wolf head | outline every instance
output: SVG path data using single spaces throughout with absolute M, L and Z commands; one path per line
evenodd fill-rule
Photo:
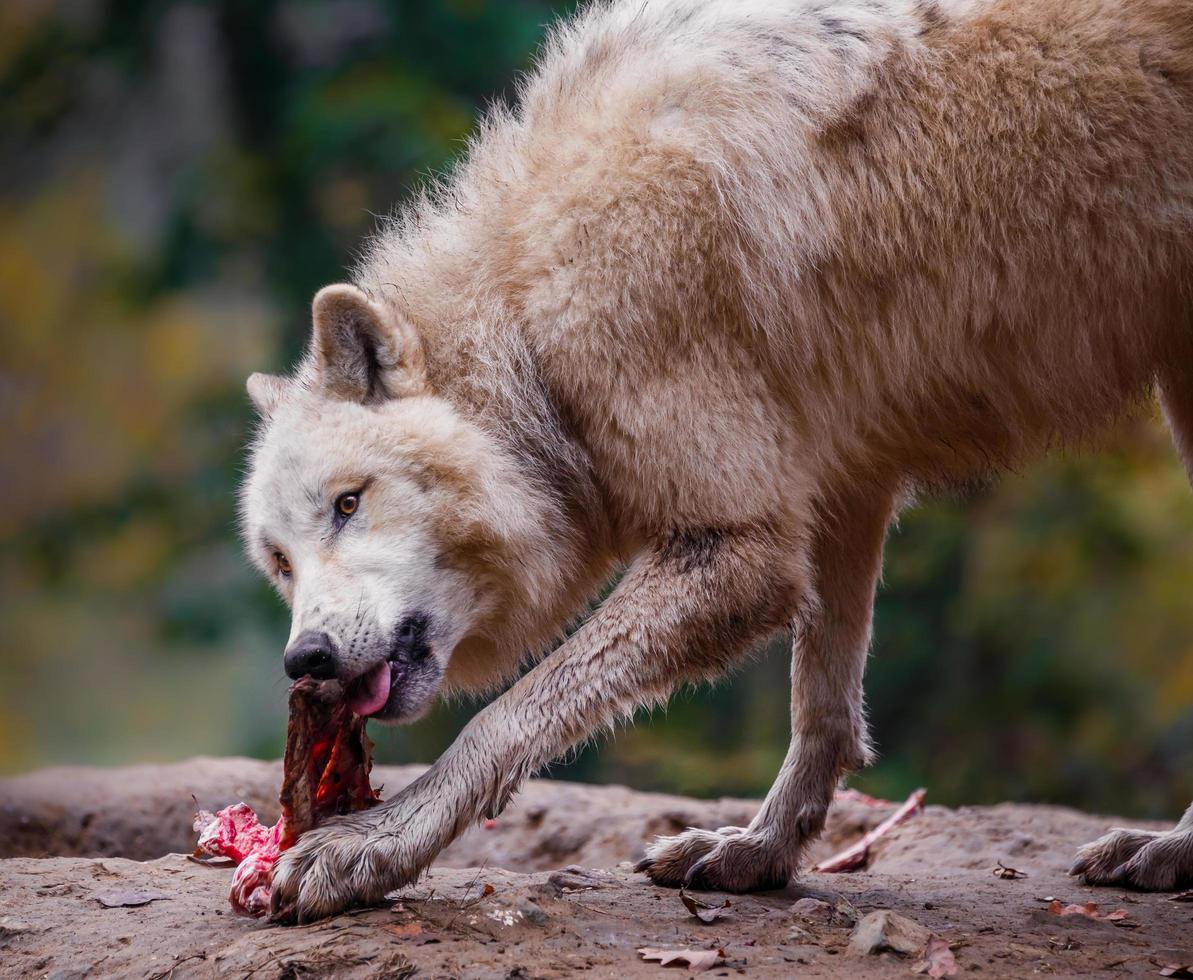
M 524 651 L 516 648 L 511 612 L 526 604 L 528 591 L 549 586 L 533 580 L 534 554 L 548 547 L 544 499 L 527 482 L 492 433 L 469 421 L 430 389 L 419 336 L 402 314 L 351 286 L 338 285 L 324 288 L 314 300 L 312 338 L 307 358 L 294 379 L 252 375 L 247 388 L 262 420 L 242 494 L 242 526 L 249 555 L 292 608 L 292 628 L 284 659 L 287 675 L 341 680 L 353 710 L 386 721 L 410 721 L 425 712 L 444 683 L 468 689 L 490 685 L 508 674 Z

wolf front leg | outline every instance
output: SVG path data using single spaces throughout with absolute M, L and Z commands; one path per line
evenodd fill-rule
M 751 646 L 790 621 L 806 588 L 803 554 L 797 537 L 762 523 L 739 528 L 678 532 L 658 541 L 632 565 L 609 598 L 571 638 L 476 717 L 430 771 L 376 810 L 338 819 L 308 833 L 277 863 L 272 888 L 272 917 L 278 921 L 311 921 L 356 905 L 380 901 L 386 892 L 415 880 L 441 850 L 472 822 L 500 811 L 527 775 L 602 728 L 631 715 L 639 705 L 664 701 L 676 684 L 714 675 Z
M 872 608 L 886 530 L 893 512 L 890 499 L 860 499 L 832 507 L 811 545 L 818 600 L 796 624 L 792 665 L 792 739 L 784 763 L 759 812 L 747 828 L 723 828 L 717 831 L 692 829 L 676 836 L 658 838 L 638 867 L 658 884 L 681 885 L 736 892 L 782 887 L 797 870 L 805 845 L 821 831 L 836 785 L 843 774 L 868 764 L 871 754 L 864 715 L 863 670 L 871 634 Z

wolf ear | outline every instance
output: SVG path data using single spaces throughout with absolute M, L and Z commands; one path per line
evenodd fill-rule
M 425 390 L 425 368 L 421 343 L 412 325 L 399 314 L 392 313 L 371 300 L 357 286 L 338 284 L 320 289 L 313 302 L 312 356 L 319 379 L 327 391 L 337 397 L 365 403 L 420 393 Z
M 286 379 L 276 376 L 259 373 L 254 373 L 247 378 L 246 387 L 251 401 L 260 417 L 268 420 L 274 413 L 283 396 L 288 383 Z

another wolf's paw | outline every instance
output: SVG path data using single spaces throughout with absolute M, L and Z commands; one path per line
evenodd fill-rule
M 1069 873 L 1080 877 L 1084 884 L 1126 886 L 1149 891 L 1168 891 L 1193 885 L 1193 831 L 1186 830 L 1161 833 L 1118 828 L 1098 840 L 1081 848 Z
M 351 907 L 380 903 L 386 893 L 415 879 L 421 867 L 402 853 L 398 838 L 388 835 L 372 835 L 356 821 L 334 821 L 304 834 L 294 846 L 282 854 L 275 866 L 271 889 L 271 920 L 278 923 L 300 924 L 332 916 Z
M 767 835 L 749 833 L 740 828 L 728 827 L 713 831 L 690 829 L 676 836 L 659 838 L 647 848 L 646 857 L 636 865 L 636 870 L 646 873 L 654 883 L 673 887 L 682 885 L 703 890 L 745 892 L 785 887 L 790 875 L 787 854 L 779 853 Z

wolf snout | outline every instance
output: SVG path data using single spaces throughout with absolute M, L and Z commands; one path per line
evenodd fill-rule
M 337 675 L 337 646 L 325 632 L 307 631 L 295 639 L 286 650 L 284 656 L 284 669 L 288 677 L 295 680 L 309 676 L 318 680 L 329 680 Z

